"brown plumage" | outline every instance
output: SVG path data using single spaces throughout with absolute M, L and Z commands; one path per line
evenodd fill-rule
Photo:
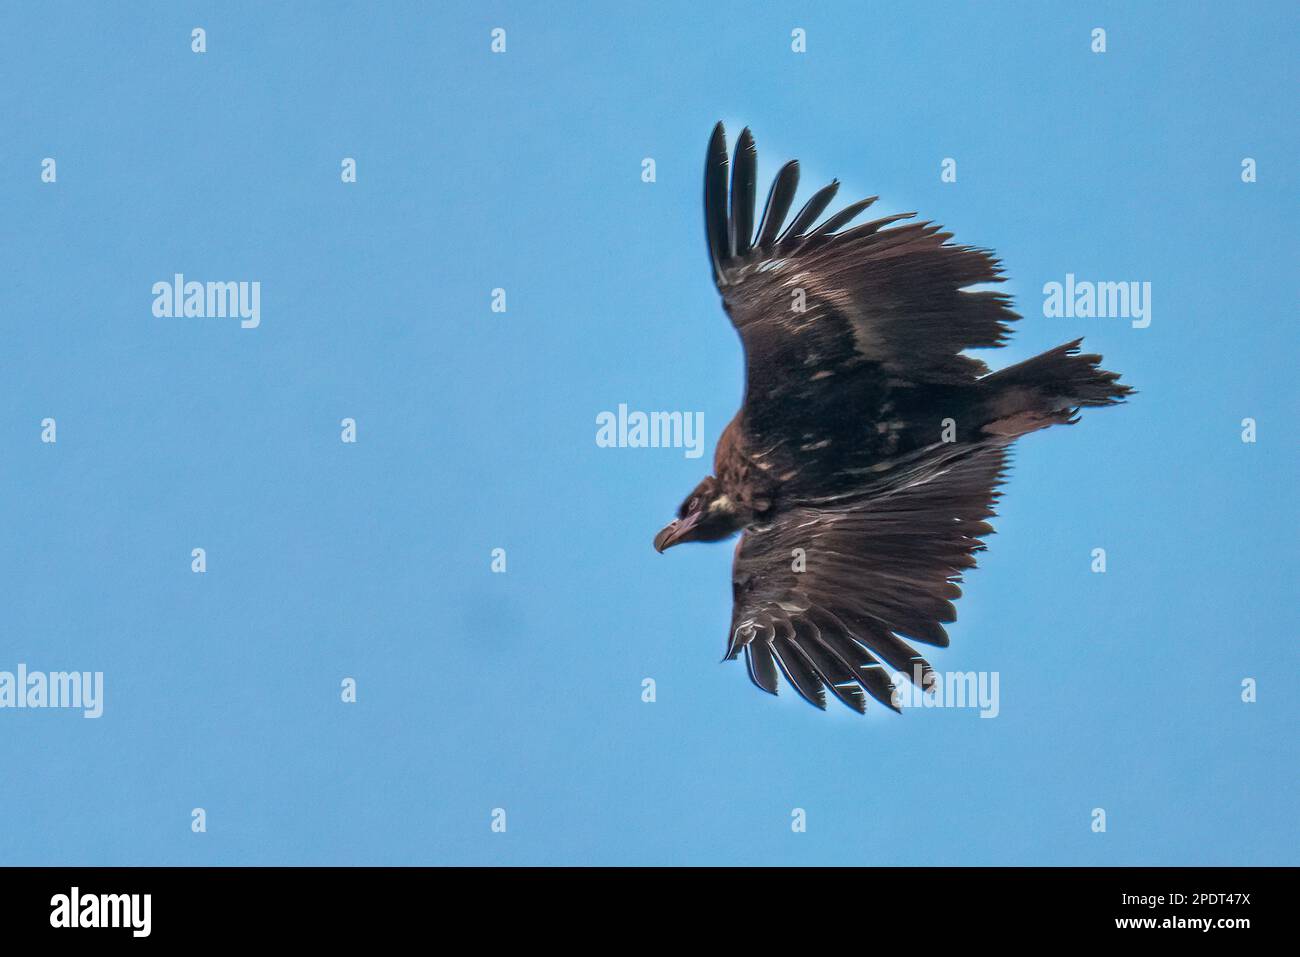
M 776 694 L 779 673 L 806 699 L 824 709 L 827 690 L 857 711 L 865 710 L 865 694 L 895 708 L 887 667 L 929 685 L 931 668 L 907 640 L 945 647 L 962 574 L 983 546 L 1011 442 L 1029 431 L 1076 421 L 1079 408 L 1120 403 L 1132 391 L 1099 366 L 1100 356 L 1078 354 L 1079 339 L 994 373 L 963 350 L 1002 346 L 1016 317 L 1005 295 L 966 287 L 1002 281 L 998 261 L 986 250 L 953 244 L 942 228 L 925 222 L 895 225 L 913 213 L 848 226 L 875 198 L 855 203 L 815 225 L 837 192 L 837 182 L 823 188 L 785 225 L 798 185 L 798 163 L 787 163 L 777 175 L 756 228 L 754 223 L 756 152 L 749 130 L 742 131 L 731 163 L 720 123 L 710 139 L 705 171 L 705 221 L 710 261 L 725 310 L 740 335 L 746 358 L 745 403 L 719 439 L 712 474 L 701 482 L 654 541 L 659 551 L 685 541 L 717 541 L 742 530 L 733 567 L 733 614 L 726 658 L 744 653 L 753 683 Z

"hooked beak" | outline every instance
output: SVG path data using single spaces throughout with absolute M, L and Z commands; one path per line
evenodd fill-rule
M 698 512 L 681 519 L 673 520 L 670 524 L 664 527 L 654 538 L 654 546 L 657 552 L 661 553 L 673 545 L 687 539 L 688 534 L 693 530 L 699 520 Z

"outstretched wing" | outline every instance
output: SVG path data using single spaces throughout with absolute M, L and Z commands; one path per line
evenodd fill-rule
M 733 163 L 728 160 L 724 128 L 719 123 L 710 141 L 705 174 L 705 220 L 712 269 L 725 309 L 743 341 L 746 357 L 746 394 L 741 423 L 759 450 L 771 450 L 780 467 L 797 460 L 807 469 L 811 458 L 839 456 L 838 469 L 907 451 L 906 431 L 922 413 L 908 406 L 914 396 L 959 395 L 988 370 L 982 362 L 962 354 L 962 350 L 1001 346 L 1016 316 L 1002 293 L 964 290 L 973 284 L 1002 282 L 998 261 L 988 251 L 949 243 L 950 234 L 927 222 L 888 226 L 915 215 L 902 213 L 845 229 L 875 198 L 859 201 L 817 223 L 839 189 L 836 181 L 816 192 L 787 224 L 799 178 L 798 162 L 787 163 L 777 175 L 755 231 L 756 149 L 748 128 L 739 135 Z M 851 446 L 856 462 L 845 459 Z
M 1007 461 L 1005 446 L 984 446 L 955 453 L 948 462 L 852 506 L 835 509 L 795 509 L 781 514 L 772 525 L 749 529 L 738 544 L 733 570 L 733 615 L 727 659 L 744 652 L 753 683 L 775 695 L 779 670 L 805 699 L 825 709 L 826 688 L 859 713 L 865 709 L 864 691 L 891 708 L 893 687 L 884 666 L 915 676 L 919 668 L 923 687 L 933 679 L 929 664 L 903 638 L 943 647 L 949 642 L 942 624 L 956 619 L 952 601 L 960 596 L 959 581 L 992 530 L 988 523 Z

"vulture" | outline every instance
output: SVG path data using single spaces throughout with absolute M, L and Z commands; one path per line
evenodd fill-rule
M 743 655 L 753 684 L 776 695 L 781 675 L 804 699 L 825 710 L 828 692 L 861 714 L 868 697 L 899 711 L 891 674 L 900 672 L 927 691 L 937 676 L 911 642 L 946 648 L 961 578 L 983 548 L 1011 444 L 1022 435 L 1058 424 L 1074 424 L 1082 408 L 1120 404 L 1132 391 L 1075 340 L 994 372 L 964 351 L 1003 346 L 1015 318 L 1008 295 L 982 287 L 1002 281 L 1000 263 L 989 250 L 952 243 L 943 228 L 905 213 L 851 225 L 877 198 L 864 199 L 822 218 L 838 192 L 838 180 L 818 190 L 790 217 L 800 175 L 796 160 L 779 169 L 756 225 L 756 147 L 749 129 L 742 131 L 730 160 L 721 122 L 709 141 L 704 174 L 705 231 L 713 279 L 744 349 L 744 404 L 719 437 L 712 470 L 681 503 L 676 518 L 653 539 L 659 553 L 679 543 L 720 541 L 740 532 L 732 570 L 733 610 L 724 661 Z

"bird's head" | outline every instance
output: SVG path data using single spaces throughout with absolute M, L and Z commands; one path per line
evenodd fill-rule
M 711 475 L 699 483 L 678 509 L 678 517 L 666 526 L 655 536 L 654 547 L 661 553 L 673 545 L 688 541 L 717 541 L 728 537 L 743 527 L 743 519 L 735 503 L 724 493 L 718 480 Z

